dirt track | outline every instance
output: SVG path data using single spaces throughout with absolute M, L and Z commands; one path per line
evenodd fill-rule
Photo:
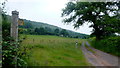
M 111 55 L 96 49 L 90 46 L 91 45 L 87 42 L 83 42 L 81 48 L 85 56 L 90 63 L 94 66 L 116 66 L 120 65 L 119 63 L 120 63 L 118 60 L 118 57 Z M 87 47 L 85 45 L 86 43 Z M 119 68 L 120 68 L 120 67 L 116 67 Z M 88 48 L 89 48 L 89 49 L 88 50 Z

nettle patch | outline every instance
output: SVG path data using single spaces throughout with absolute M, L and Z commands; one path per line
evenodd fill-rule
M 19 53 L 19 42 L 14 42 L 14 41 L 10 36 L 8 39 L 3 41 L 2 44 L 2 63 L 4 68 L 6 65 L 9 66 L 16 66 L 14 65 L 21 66 L 26 65 L 26 63 L 22 58 L 21 60 L 21 55 L 23 54 Z M 17 44 L 17 48 L 16 46 Z

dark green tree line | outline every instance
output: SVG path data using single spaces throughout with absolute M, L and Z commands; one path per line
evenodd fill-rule
M 69 37 L 69 33 L 64 29 L 62 29 L 60 33 L 60 35 L 63 35 L 65 37 Z

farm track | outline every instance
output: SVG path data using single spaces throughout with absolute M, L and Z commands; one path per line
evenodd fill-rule
M 99 68 L 98 66 L 102 66 L 102 68 L 103 68 L 104 65 L 104 68 L 120 68 L 120 66 L 117 65 L 120 65 L 120 61 L 118 61 L 118 57 L 114 56 L 109 54 L 96 49 L 90 46 L 91 45 L 87 42 L 83 42 L 81 48 L 84 54 L 87 59 L 93 66 L 97 66 Z M 87 46 L 87 47 L 86 48 L 86 46 Z M 120 59 L 120 58 L 119 57 L 119 59 Z

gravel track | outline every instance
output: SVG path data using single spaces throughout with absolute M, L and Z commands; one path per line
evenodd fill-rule
M 118 57 L 117 56 L 114 56 L 104 52 L 96 49 L 90 46 L 90 44 L 87 41 L 82 43 L 82 45 L 81 48 L 86 58 L 87 58 L 88 61 L 89 61 L 89 63 L 91 63 L 93 66 L 106 66 L 105 68 L 107 67 L 107 68 L 110 68 L 110 67 L 107 67 L 107 66 L 111 66 L 111 68 L 112 68 L 112 66 L 115 66 L 115 68 L 117 67 L 117 68 L 120 68 L 119 64 L 120 65 L 120 62 L 118 61 Z M 87 49 L 85 45 L 87 45 Z M 90 48 L 88 49 L 88 48 Z M 89 49 L 91 49 L 89 50 Z M 92 51 L 91 51 L 92 50 Z M 119 59 L 120 59 L 120 58 Z

